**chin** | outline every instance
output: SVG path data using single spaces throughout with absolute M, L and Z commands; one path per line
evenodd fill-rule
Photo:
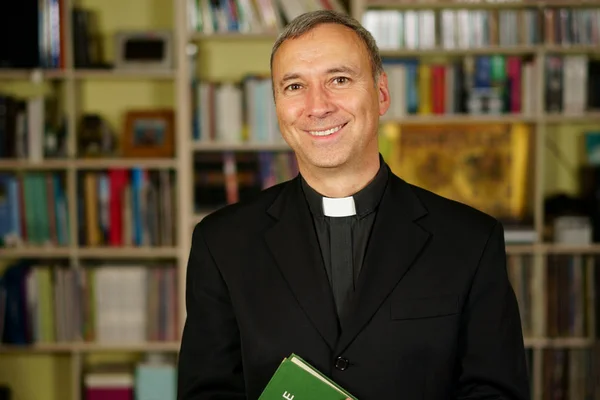
M 308 156 L 307 161 L 309 165 L 314 167 L 327 169 L 331 168 L 335 168 L 343 165 L 347 162 L 347 158 L 343 157 L 328 155 L 322 155 L 324 156 L 318 155 L 320 156 Z

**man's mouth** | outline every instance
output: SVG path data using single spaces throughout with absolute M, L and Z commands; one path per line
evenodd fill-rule
M 314 131 L 307 131 L 313 136 L 328 136 L 335 133 L 341 129 L 347 124 L 345 123 L 343 124 L 342 124 L 326 130 Z

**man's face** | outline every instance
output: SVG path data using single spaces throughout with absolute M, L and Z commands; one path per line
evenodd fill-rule
M 296 153 L 301 167 L 331 168 L 352 165 L 359 168 L 362 159 L 378 155 L 377 133 L 380 115 L 384 114 L 389 106 L 389 95 L 386 77 L 383 73 L 375 85 L 366 46 L 352 30 L 339 24 L 322 24 L 298 38 L 285 41 L 277 51 L 274 57 L 272 71 L 277 116 L 283 137 Z

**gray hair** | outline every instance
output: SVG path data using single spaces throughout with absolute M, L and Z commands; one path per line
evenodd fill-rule
M 352 29 L 366 46 L 368 53 L 371 66 L 373 79 L 377 82 L 380 75 L 383 71 L 383 67 L 381 58 L 377 44 L 370 32 L 366 29 L 355 19 L 350 16 L 335 11 L 327 10 L 317 10 L 319 11 L 307 12 L 297 17 L 290 22 L 276 40 L 273 46 L 270 59 L 270 66 L 272 71 L 274 55 L 285 40 L 297 38 L 308 32 L 319 25 L 329 23 L 339 24 Z

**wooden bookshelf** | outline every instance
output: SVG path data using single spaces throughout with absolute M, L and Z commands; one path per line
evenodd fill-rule
M 52 80 L 56 80 L 65 79 L 68 75 L 68 71 L 64 70 L 37 69 L 33 70 L 29 69 L 0 69 L 0 81 L 5 80 L 32 80 L 32 81 L 41 79 Z
M 40 161 L 32 161 L 16 159 L 14 160 L 4 159 L 0 161 L 0 171 L 35 171 L 33 170 L 43 171 L 66 170 L 71 165 L 70 161 L 62 159 L 53 159 L 51 160 L 47 159 Z
M 194 141 L 191 147 L 195 152 L 231 151 L 281 151 L 292 150 L 286 142 L 279 143 L 231 143 L 209 142 Z
M 136 167 L 148 169 L 177 169 L 177 160 L 166 158 L 150 158 L 146 159 L 138 158 L 100 158 L 98 159 L 83 159 L 75 160 L 73 163 L 74 168 L 79 169 L 98 169 L 119 168 L 128 169 Z
M 24 258 L 47 259 L 67 259 L 71 256 L 73 249 L 69 247 L 50 247 L 28 246 L 22 246 L 24 247 L 6 248 L 0 248 L 0 259 L 13 259 Z
M 395 122 L 399 124 L 424 125 L 451 124 L 457 124 L 462 125 L 466 124 L 497 123 L 537 123 L 540 119 L 534 116 L 529 116 L 510 114 L 487 115 L 449 114 L 447 115 L 433 115 L 429 116 L 409 115 L 400 119 L 386 119 L 386 122 Z
M 384 49 L 380 50 L 381 57 L 392 58 L 402 57 L 451 56 L 484 55 L 488 54 L 507 55 L 531 55 L 540 51 L 540 48 L 535 46 L 485 46 L 487 47 L 473 48 L 461 48 L 445 49 L 441 48 L 421 49 L 404 49 L 394 50 Z
M 41 354 L 54 353 L 112 353 L 135 352 L 178 352 L 180 347 L 180 342 L 153 342 L 131 343 L 110 343 L 76 342 L 74 343 L 40 343 L 29 345 L 4 345 L 0 346 L 0 354 L 37 353 Z
M 235 32 L 229 33 L 220 33 L 207 34 L 199 33 L 194 33 L 189 36 L 192 41 L 204 41 L 208 40 L 227 41 L 245 42 L 246 41 L 275 41 L 277 37 L 277 33 L 268 32 L 256 33 L 239 33 Z
M 175 247 L 158 247 L 142 246 L 140 247 L 81 247 L 76 250 L 79 258 L 94 259 L 133 259 L 137 260 L 169 258 L 176 258 L 178 254 L 178 249 Z
M 103 80 L 144 80 L 148 79 L 165 80 L 171 80 L 175 78 L 176 74 L 176 70 L 153 70 L 137 69 L 125 70 L 110 69 L 106 70 L 73 70 L 73 78 L 80 80 L 88 79 Z

